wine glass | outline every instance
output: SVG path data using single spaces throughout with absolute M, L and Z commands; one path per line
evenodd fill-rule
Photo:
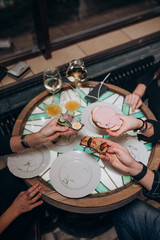
M 44 106 L 44 110 L 47 115 L 51 117 L 53 117 L 61 114 L 62 110 L 59 102 L 58 97 L 55 96 L 57 95 L 53 95 L 51 96 L 46 98 L 43 102 Z
M 44 71 L 43 76 L 44 86 L 48 92 L 52 93 L 53 94 L 57 92 L 61 89 L 62 83 L 62 79 L 59 71 L 58 68 L 52 67 L 52 66 L 48 68 Z
M 82 59 L 76 59 L 72 60 L 69 64 L 68 68 L 66 72 L 66 76 L 69 81 L 71 82 L 75 82 L 76 86 L 76 90 L 78 87 L 78 83 L 81 82 L 85 81 L 87 77 L 87 71 L 84 65 L 84 63 Z
M 69 89 L 69 90 L 62 93 L 61 98 L 61 106 L 62 112 L 66 112 L 66 111 L 73 115 L 75 114 L 75 111 L 79 109 L 80 105 L 80 98 L 79 94 L 71 89 Z

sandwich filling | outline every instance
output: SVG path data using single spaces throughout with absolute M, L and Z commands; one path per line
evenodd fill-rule
M 110 108 L 105 106 L 101 107 L 96 106 L 94 110 L 93 108 L 92 115 L 93 121 L 95 122 L 98 127 L 103 128 L 105 129 L 110 128 L 110 129 L 116 127 L 114 126 L 120 127 L 122 122 L 121 121 L 120 117 L 118 116 L 114 110 Z

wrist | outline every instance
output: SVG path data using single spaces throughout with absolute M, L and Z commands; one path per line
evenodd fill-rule
M 147 167 L 141 162 L 139 163 L 142 165 L 142 169 L 138 174 L 134 175 L 132 175 L 133 179 L 137 181 L 139 181 L 143 179 L 147 173 Z
M 141 83 L 139 83 L 136 88 L 133 92 L 133 93 L 141 98 L 142 98 L 145 92 L 146 88 L 145 84 Z
M 137 175 L 138 174 L 142 171 L 143 167 L 143 165 L 139 162 L 135 162 L 130 171 L 130 175 L 133 176 Z
M 29 134 L 25 136 L 26 143 L 31 147 L 34 147 L 44 143 L 44 141 L 40 133 L 38 132 L 30 134 Z
M 135 92 L 132 93 L 140 98 L 143 97 L 139 94 L 141 93 Z
M 141 119 L 136 118 L 135 122 L 136 120 L 136 122 L 135 126 L 134 131 L 137 131 L 141 129 L 144 125 L 144 121 Z
M 8 209 L 9 212 L 13 219 L 15 219 L 21 214 L 16 207 L 14 203 L 14 201 Z
M 139 130 L 142 134 L 143 133 L 147 130 L 148 126 L 147 122 L 143 120 L 141 119 L 142 118 L 138 119 L 138 125 L 139 127 L 133 130 L 135 131 L 135 132 Z

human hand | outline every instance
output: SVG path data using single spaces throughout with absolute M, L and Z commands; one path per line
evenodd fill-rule
M 133 176 L 138 174 L 142 169 L 142 164 L 138 163 L 130 154 L 128 150 L 119 144 L 117 143 L 115 143 L 107 139 L 105 139 L 109 147 L 107 153 L 99 156 L 101 160 L 107 161 L 114 167 L 119 170 L 125 173 L 125 174 Z
M 132 107 L 132 113 L 134 113 L 136 108 L 137 110 L 142 104 L 143 103 L 139 95 L 133 93 L 128 95 L 127 95 L 125 99 L 125 103 L 130 106 Z
M 35 184 L 26 191 L 20 193 L 16 198 L 13 203 L 12 202 L 11 208 L 14 209 L 14 212 L 17 216 L 25 212 L 31 211 L 34 208 L 42 204 L 44 202 L 41 200 L 39 200 L 42 194 L 39 192 L 41 188 L 39 185 L 40 184 Z M 40 201 L 37 201 L 38 200 Z
M 69 135 L 73 133 L 74 131 L 73 129 L 66 127 L 61 126 L 57 124 L 59 117 L 56 117 L 53 119 L 45 126 L 37 133 L 39 133 L 39 137 L 42 138 L 42 142 L 48 142 L 53 140 L 62 135 Z
M 142 125 L 142 121 L 132 116 L 121 115 L 119 114 L 121 121 L 122 119 L 122 124 L 120 128 L 118 129 L 120 130 L 114 131 L 109 130 L 111 129 L 107 129 L 107 132 L 109 135 L 117 137 L 126 132 L 130 130 L 133 130 L 141 127 Z

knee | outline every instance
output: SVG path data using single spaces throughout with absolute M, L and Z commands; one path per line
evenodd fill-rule
M 147 219 L 152 221 L 152 220 L 156 218 L 160 218 L 160 214 L 159 210 L 158 210 L 144 202 L 138 199 L 135 200 L 127 205 L 119 209 L 114 211 L 113 216 L 112 214 L 114 224 L 120 224 L 132 222 L 136 219 L 137 222 L 143 222 L 143 223 L 147 221 Z
M 138 199 L 137 199 L 132 202 L 124 206 L 119 209 L 114 211 L 112 217 L 114 224 L 118 223 L 122 223 L 123 224 L 124 222 L 128 223 L 129 221 L 133 221 L 133 220 L 135 217 L 138 218 L 138 216 L 142 216 L 142 212 L 144 214 L 146 211 L 147 213 L 148 205 L 146 204 L 142 201 Z

